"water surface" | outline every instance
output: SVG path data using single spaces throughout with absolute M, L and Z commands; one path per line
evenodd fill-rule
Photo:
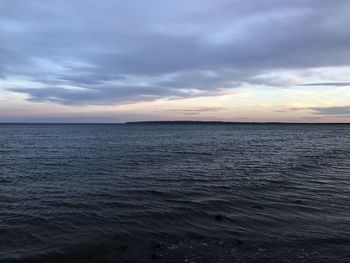
M 147 262 L 151 261 L 164 262 L 256 262 L 331 262 L 349 262 L 350 226 L 350 125 L 325 125 L 169 124 L 91 125 L 1 124 L 0 132 L 0 261 L 67 262 Z

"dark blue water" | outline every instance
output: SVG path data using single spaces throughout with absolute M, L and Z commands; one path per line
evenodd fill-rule
M 261 125 L 151 124 L 107 125 L 8 125 L 2 124 L 0 131 L 0 261 L 47 262 L 230 262 L 349 262 L 350 257 L 350 125 Z

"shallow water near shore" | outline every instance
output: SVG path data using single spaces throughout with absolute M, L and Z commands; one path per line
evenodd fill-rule
M 350 262 L 350 125 L 244 124 L 137 124 L 124 125 L 0 124 L 0 262 L 261 262 Z

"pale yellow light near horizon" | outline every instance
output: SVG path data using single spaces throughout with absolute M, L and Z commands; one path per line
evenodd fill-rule
M 55 122 L 56 119 L 72 118 L 76 121 L 85 121 L 92 117 L 91 122 L 117 122 L 151 120 L 210 120 L 233 121 L 259 121 L 263 122 L 270 121 L 293 122 L 350 122 L 350 116 L 345 114 L 335 115 L 327 115 L 317 114 L 313 108 L 350 106 L 350 86 L 304 86 L 292 85 L 288 87 L 249 85 L 227 89 L 221 94 L 216 95 L 178 99 L 165 98 L 152 101 L 142 101 L 131 103 L 124 103 L 113 105 L 63 105 L 51 102 L 33 102 L 27 101 L 28 97 L 22 93 L 12 92 L 4 88 L 8 85 L 19 86 L 27 84 L 25 79 L 15 79 L 0 82 L 0 118 L 5 119 L 24 120 L 28 118 L 35 118 L 39 120 Z M 315 69 L 304 72 L 283 71 L 263 76 L 274 78 L 279 74 L 279 78 L 285 80 L 289 78 L 295 85 L 297 80 L 304 83 L 321 82 L 332 82 L 346 79 L 347 75 L 350 71 L 350 67 L 342 67 L 338 68 L 331 68 Z M 36 88 L 41 89 L 40 82 Z
M 0 117 L 6 116 L 19 117 L 37 117 L 47 118 L 51 116 L 53 122 L 57 116 L 64 116 L 68 118 L 71 116 L 86 118 L 90 116 L 94 117 L 99 117 L 108 116 L 111 122 L 115 118 L 115 122 L 131 120 L 211 120 L 234 121 L 264 121 L 319 122 L 349 122 L 349 116 L 315 116 L 309 108 L 316 107 L 327 107 L 343 105 L 350 100 L 348 93 L 350 88 L 344 87 L 335 89 L 324 88 L 313 91 L 272 89 L 270 90 L 238 89 L 231 94 L 224 95 L 173 100 L 163 99 L 153 101 L 128 104 L 115 105 L 75 106 L 61 105 L 49 102 L 33 103 L 26 101 L 19 97 L 10 101 L 5 100 L 1 100 L 1 109 Z

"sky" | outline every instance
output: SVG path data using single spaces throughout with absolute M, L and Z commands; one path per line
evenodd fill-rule
M 155 120 L 191 120 L 311 122 L 350 122 L 350 1 L 346 0 L 232 0 L 137 0 L 120 1 L 116 0 L 0 0 L 0 122 L 117 122 Z

